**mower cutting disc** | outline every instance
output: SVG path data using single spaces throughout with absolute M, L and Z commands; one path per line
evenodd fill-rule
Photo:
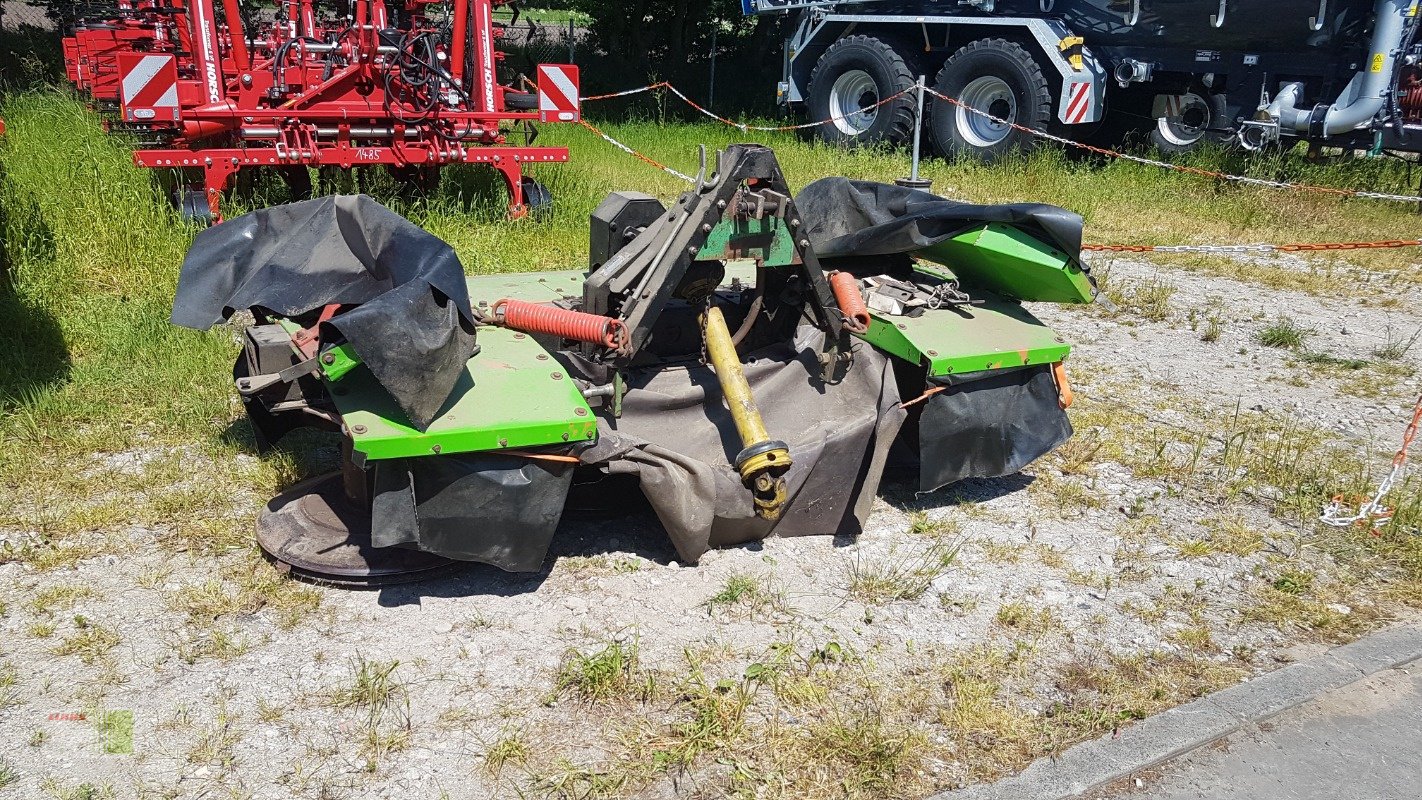
M 449 569 L 460 562 L 417 550 L 398 547 L 376 548 L 371 545 L 371 519 L 367 510 L 355 507 L 345 496 L 340 473 L 333 473 L 303 482 L 270 501 L 257 522 L 257 540 L 265 554 L 297 577 L 321 583 L 356 587 L 385 585 L 423 580 Z

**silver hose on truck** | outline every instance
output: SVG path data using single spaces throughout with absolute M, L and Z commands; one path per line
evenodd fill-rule
M 1375 9 L 1374 29 L 1365 63 L 1332 105 L 1317 105 L 1310 109 L 1296 107 L 1302 84 L 1291 83 L 1283 87 L 1267 108 L 1269 115 L 1279 121 L 1280 126 L 1313 136 L 1329 136 L 1353 130 L 1370 122 L 1383 108 L 1393 83 L 1393 77 L 1412 0 L 1378 0 Z

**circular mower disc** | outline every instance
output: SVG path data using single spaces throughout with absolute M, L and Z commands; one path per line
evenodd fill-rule
M 345 496 L 341 474 L 336 472 L 305 481 L 270 500 L 257 522 L 257 542 L 267 556 L 296 577 L 321 583 L 357 587 L 366 587 L 418 581 L 437 575 L 460 563 L 431 553 L 400 547 L 375 548 L 371 543 L 371 519 L 368 510 L 354 506 Z

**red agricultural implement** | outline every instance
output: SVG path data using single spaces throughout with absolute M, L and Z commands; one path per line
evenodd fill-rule
M 500 80 L 506 55 L 499 48 L 505 27 L 493 15 L 506 0 L 349 0 L 324 4 L 311 0 L 283 0 L 265 23 L 254 22 L 241 0 L 122 0 L 107 13 L 78 21 L 64 43 L 68 77 L 111 117 L 109 129 L 136 133 L 142 143 L 134 162 L 149 168 L 202 171 L 201 192 L 182 192 L 185 213 L 219 219 L 219 199 L 243 169 L 277 168 L 298 198 L 310 193 L 310 167 L 343 169 L 383 164 L 400 180 L 428 185 L 444 164 L 484 164 L 500 172 L 508 188 L 510 216 L 519 217 L 552 203 L 548 189 L 523 172 L 526 165 L 568 161 L 567 148 L 534 146 L 537 122 L 575 122 L 580 117 L 577 67 L 540 64 L 536 83 L 522 77 L 526 92 Z

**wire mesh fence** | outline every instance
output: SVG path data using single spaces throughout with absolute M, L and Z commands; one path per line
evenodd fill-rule
M 43 7 L 35 4 L 13 0 L 4 0 L 0 5 L 0 30 L 15 31 L 25 28 L 33 28 L 41 30 L 52 31 L 56 29 L 56 24 Z

